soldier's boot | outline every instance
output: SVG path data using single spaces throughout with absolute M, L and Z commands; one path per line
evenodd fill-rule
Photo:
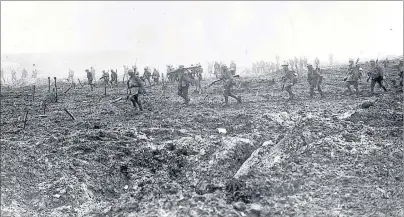
M 139 107 L 139 110 L 142 111 L 143 111 L 143 109 L 140 99 L 137 99 L 137 103 Z
M 386 93 L 387 91 L 386 87 L 381 83 L 383 82 L 379 82 L 379 85 Z
M 130 100 L 135 108 L 137 108 L 137 104 L 136 100 L 135 95 L 134 95 L 130 97 Z

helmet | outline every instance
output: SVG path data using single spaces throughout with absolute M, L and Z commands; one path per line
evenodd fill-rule
M 128 72 L 129 73 L 133 73 L 135 71 L 133 69 L 129 69 Z
M 280 66 L 288 66 L 288 63 L 286 61 Z
M 354 60 L 355 59 L 351 58 L 350 57 L 349 62 L 354 62 Z
M 179 68 L 184 68 L 184 65 L 179 65 Z
M 226 65 L 222 65 L 222 69 L 227 69 L 227 66 Z
M 373 59 L 371 59 L 370 62 L 375 62 L 375 60 Z
M 105 70 L 102 70 L 103 73 L 105 73 Z
M 87 72 L 89 72 L 89 69 L 84 70 Z
M 308 67 L 313 67 L 312 64 L 308 63 L 307 66 Z

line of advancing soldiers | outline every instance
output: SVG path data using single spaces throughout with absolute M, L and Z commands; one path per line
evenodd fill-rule
M 143 110 L 142 104 L 140 99 L 140 95 L 145 94 L 144 84 L 147 80 L 150 84 L 150 76 L 157 83 L 160 76 L 156 69 L 153 74 L 149 73 L 148 67 L 144 67 L 145 73 L 141 78 L 135 65 L 131 69 L 127 68 L 128 79 L 127 84 L 129 89 L 135 88 L 134 90 L 129 98 L 135 108 L 139 107 L 140 110 Z M 201 79 L 201 67 L 193 66 L 186 68 L 181 64 L 179 68 L 171 72 L 175 72 L 178 77 L 178 90 L 177 94 L 184 99 L 184 103 L 188 106 L 190 101 L 189 94 L 189 88 L 196 76 Z M 226 65 L 222 65 L 220 71 L 221 72 L 219 81 L 223 81 L 223 93 L 225 104 L 228 105 L 229 96 L 237 100 L 238 103 L 241 103 L 241 96 L 237 96 L 232 93 L 233 88 L 235 84 L 234 80 L 236 68 L 235 64 L 231 64 L 229 69 Z M 317 90 L 323 99 L 324 95 L 321 86 L 323 82 L 323 76 L 322 71 L 319 66 L 320 62 L 317 58 L 315 61 L 315 69 L 311 63 L 307 63 L 307 81 L 309 85 L 309 94 L 312 99 L 314 96 L 314 91 Z M 349 64 L 345 78 L 346 86 L 351 95 L 352 91 L 350 86 L 354 86 L 357 95 L 359 94 L 358 83 L 362 76 L 363 70 L 357 63 L 354 67 L 354 60 L 350 58 Z M 289 64 L 285 61 L 282 65 L 284 76 L 283 74 L 282 80 L 283 84 L 282 89 L 288 93 L 290 101 L 296 97 L 291 88 L 297 83 L 297 73 L 289 69 Z M 374 89 L 376 82 L 385 91 L 387 91 L 383 84 L 383 69 L 372 59 L 370 62 L 370 68 L 367 73 L 369 78 L 367 80 L 371 79 L 371 93 L 374 94 Z M 403 60 L 400 58 L 399 72 L 400 70 L 400 86 L 402 86 L 403 80 Z M 92 78 L 93 73 L 87 69 L 87 77 L 90 85 L 92 85 L 93 77 Z M 104 81 L 108 83 L 109 74 L 104 69 L 103 73 Z M 117 82 L 116 75 L 116 71 L 110 70 L 114 74 L 112 80 Z M 199 90 L 200 88 L 200 81 L 199 83 Z
M 319 67 L 319 61 L 320 60 L 316 59 L 315 63 L 317 68 L 313 68 L 312 64 L 307 63 L 307 80 L 309 84 L 310 88 L 310 97 L 314 97 L 314 89 L 317 89 L 322 98 L 324 95 L 321 86 L 323 79 L 322 71 Z M 354 65 L 354 60 L 349 58 L 349 64 L 346 75 L 344 79 L 346 83 L 347 91 L 352 94 L 351 86 L 353 86 L 355 90 L 355 94 L 359 97 L 359 82 L 362 77 L 363 70 L 358 64 Z M 386 93 L 387 91 L 386 87 L 383 84 L 384 76 L 384 72 L 381 66 L 378 65 L 374 59 L 370 59 L 370 67 L 367 73 L 368 77 L 367 81 L 371 80 L 370 89 L 371 94 L 374 95 L 374 88 L 377 83 Z M 292 70 L 289 70 L 289 66 L 287 62 L 282 64 L 284 75 L 282 78 L 283 84 L 282 89 L 289 93 L 289 100 L 294 99 L 295 96 L 292 91 L 292 87 L 297 83 L 297 73 Z M 400 80 L 400 86 L 402 89 L 403 83 L 403 59 L 400 59 L 400 64 L 398 65 Z

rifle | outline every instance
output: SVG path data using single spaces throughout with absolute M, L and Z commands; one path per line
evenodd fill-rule
M 222 77 L 221 79 L 214 81 L 206 87 L 204 88 L 206 89 L 213 85 L 214 84 L 224 80 Z M 241 76 L 239 75 L 234 75 L 233 78 L 238 78 Z M 208 96 L 209 94 L 208 94 L 204 97 L 204 101 Z

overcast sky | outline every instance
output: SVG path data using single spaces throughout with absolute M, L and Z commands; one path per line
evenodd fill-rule
M 367 57 L 388 54 L 403 54 L 403 2 L 372 1 L 351 2 L 347 1 L 333 2 L 276 2 L 272 1 L 264 2 L 132 2 L 125 1 L 109 2 L 83 2 L 75 1 L 41 2 L 37 1 L 23 2 L 1 1 L 1 53 L 72 52 L 87 52 L 111 50 L 130 50 L 136 53 L 141 62 L 160 63 L 192 63 L 210 60 L 235 61 L 248 64 L 252 61 L 262 59 L 272 61 L 278 53 L 282 60 L 288 57 L 306 55 L 311 59 L 317 56 L 327 60 L 329 53 L 334 53 L 335 59 L 345 60 L 359 56 Z

